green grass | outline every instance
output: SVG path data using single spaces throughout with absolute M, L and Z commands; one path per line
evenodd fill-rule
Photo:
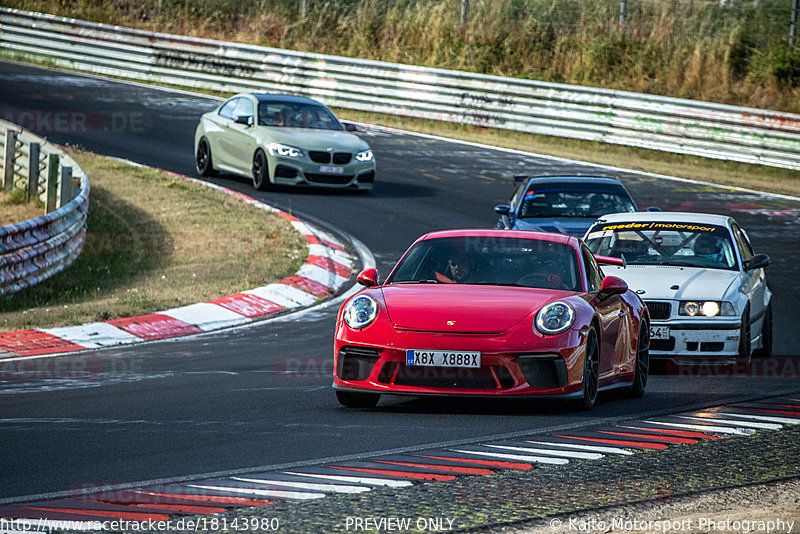
M 142 314 L 213 299 L 279 280 L 295 273 L 307 255 L 305 240 L 285 219 L 244 203 L 235 197 L 186 181 L 181 181 L 161 171 L 132 167 L 114 160 L 78 151 L 70 152 L 90 178 L 91 187 L 87 240 L 83 253 L 71 267 L 37 286 L 0 298 L 0 331 L 68 325 Z

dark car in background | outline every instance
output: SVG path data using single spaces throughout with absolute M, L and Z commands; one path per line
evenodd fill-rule
M 637 205 L 627 190 L 619 180 L 605 177 L 589 176 L 515 176 L 517 187 L 509 203 L 495 206 L 494 210 L 500 217 L 496 229 L 528 230 L 553 232 L 582 237 L 597 218 L 610 213 L 638 212 Z

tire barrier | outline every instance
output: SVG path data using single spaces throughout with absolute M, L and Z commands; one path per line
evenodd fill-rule
M 45 200 L 47 214 L 34 218 L 0 227 L 0 295 L 12 293 L 37 284 L 61 271 L 73 263 L 81 253 L 85 239 L 90 187 L 88 178 L 76 163 L 60 148 L 6 121 L 0 121 L 0 129 L 6 133 L 0 137 L 0 152 L 3 156 L 2 174 L 5 191 L 11 191 L 14 187 L 25 190 L 28 198 L 39 196 Z M 74 179 L 79 180 L 80 188 L 72 188 Z M 40 179 L 42 169 L 46 171 L 44 181 Z

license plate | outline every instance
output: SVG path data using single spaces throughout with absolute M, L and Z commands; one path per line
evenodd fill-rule
M 670 338 L 670 328 L 667 326 L 650 326 L 650 338 L 658 340 L 666 340 Z
M 409 349 L 406 352 L 407 356 L 406 363 L 407 366 L 425 366 L 448 367 L 479 368 L 481 364 L 481 352 L 416 350 Z
M 320 166 L 319 168 L 319 172 L 333 174 L 343 174 L 344 170 L 344 167 L 326 166 Z

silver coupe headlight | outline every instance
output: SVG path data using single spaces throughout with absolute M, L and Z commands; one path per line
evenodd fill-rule
M 556 335 L 562 333 L 568 329 L 573 325 L 575 318 L 575 312 L 573 307 L 565 301 L 556 301 L 546 305 L 540 309 L 536 316 L 534 323 L 537 330 L 543 334 L 548 335 Z
M 275 156 L 275 155 L 293 157 L 300 157 L 304 154 L 300 149 L 293 147 L 276 143 L 269 143 L 266 147 L 270 155 Z
M 379 307 L 376 299 L 368 295 L 362 295 L 356 297 L 349 301 L 344 310 L 343 319 L 348 326 L 354 329 L 361 329 L 367 326 L 373 322 L 377 316 Z
M 355 159 L 360 162 L 368 162 L 373 160 L 374 156 L 373 157 L 373 152 L 370 150 L 365 150 L 367 151 L 363 151 L 356 154 Z

